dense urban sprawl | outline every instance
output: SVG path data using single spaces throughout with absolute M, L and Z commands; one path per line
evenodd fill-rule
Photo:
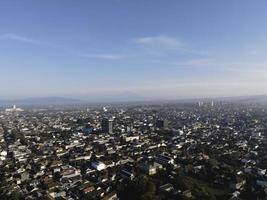
M 31 107 L 19 108 L 15 107 L 0 111 L 0 199 L 66 199 L 71 200 L 82 199 L 127 200 L 194 199 L 198 200 L 219 199 L 242 199 L 246 200 L 266 199 L 267 193 L 267 108 L 259 105 L 244 105 L 240 103 L 212 102 L 204 102 L 172 104 L 138 105 L 86 106 L 54 106 L 45 108 Z

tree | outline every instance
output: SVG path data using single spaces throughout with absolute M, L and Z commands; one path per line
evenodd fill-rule
M 156 189 L 155 185 L 148 177 L 144 176 L 140 176 L 131 181 L 125 181 L 120 185 L 118 187 L 118 197 L 122 200 L 154 200 L 159 198 L 155 195 Z
M 81 200 L 100 200 L 101 199 L 99 195 L 94 192 L 86 194 L 84 194 L 81 196 Z
M 11 200 L 23 200 L 24 198 L 22 193 L 21 195 L 21 193 L 17 191 L 13 191 L 10 195 L 8 199 Z
M 55 172 L 53 175 L 53 179 L 55 182 L 59 182 L 62 176 L 61 176 L 60 172 Z
M 193 194 L 197 199 L 202 200 L 216 200 L 216 197 L 205 188 L 204 186 L 201 187 L 198 185 L 196 183 L 193 189 Z

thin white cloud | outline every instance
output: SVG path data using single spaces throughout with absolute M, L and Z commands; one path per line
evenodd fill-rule
M 201 58 L 199 59 L 195 59 L 183 60 L 175 62 L 171 62 L 170 64 L 178 67 L 199 68 L 203 67 L 212 68 L 218 68 L 223 69 L 226 71 L 238 72 L 242 73 L 243 72 L 247 72 L 266 71 L 267 69 L 267 61 L 261 60 L 263 61 L 246 60 L 248 61 L 232 60 L 223 59 L 205 58 Z
M 71 53 L 72 52 L 62 47 L 61 46 L 50 43 L 35 39 L 28 37 L 23 36 L 13 33 L 6 33 L 1 35 L 0 34 L 0 39 L 7 40 L 15 41 L 29 44 L 34 45 L 45 47 L 56 49 L 58 49 L 67 52 Z
M 208 52 L 206 51 L 201 50 L 201 51 L 191 47 L 191 45 L 187 44 L 188 43 L 178 37 L 169 36 L 165 35 L 158 35 L 156 36 L 152 36 L 140 37 L 132 39 L 131 42 L 143 48 L 143 52 L 144 52 L 149 55 L 156 56 L 168 56 L 173 55 L 171 56 L 176 56 L 180 54 L 193 55 L 198 55 L 207 56 Z
M 84 54 L 72 49 L 67 48 L 57 45 L 45 42 L 31 38 L 22 36 L 17 34 L 11 33 L 7 33 L 0 35 L 0 39 L 7 40 L 11 40 L 30 44 L 35 45 L 47 47 L 60 50 L 80 57 L 90 58 L 94 58 L 112 60 L 117 60 L 121 59 L 125 57 L 125 55 L 108 53 L 106 54 Z
M 181 67 L 208 67 L 216 65 L 216 61 L 214 59 L 206 58 L 202 58 L 200 59 L 194 59 L 179 61 L 172 63 L 176 66 Z
M 140 37 L 133 40 L 136 44 L 148 45 L 159 46 L 175 48 L 179 47 L 180 48 L 184 46 L 183 42 L 177 38 L 168 36 L 160 35 L 161 36 L 156 36 Z
M 12 33 L 8 33 L 0 35 L 0 39 L 12 40 L 20 42 L 28 43 L 38 45 L 43 45 L 50 46 L 50 45 L 34 39 L 22 36 Z
M 102 59 L 113 60 L 119 60 L 124 58 L 125 56 L 121 54 L 85 54 L 80 56 L 83 56 L 81 57 L 94 58 Z

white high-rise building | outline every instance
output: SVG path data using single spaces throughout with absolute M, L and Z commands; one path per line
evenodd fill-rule
M 17 106 L 15 105 L 14 104 L 12 108 L 8 108 L 4 111 L 9 112 L 21 112 L 24 110 L 20 108 L 15 107 Z

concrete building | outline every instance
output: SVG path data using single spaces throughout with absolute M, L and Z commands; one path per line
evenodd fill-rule
M 103 132 L 108 133 L 112 133 L 113 131 L 113 120 L 111 120 L 106 118 L 105 117 L 102 121 L 101 125 L 102 129 Z
M 106 169 L 106 165 L 104 163 L 97 161 L 94 162 L 90 165 L 98 171 L 101 171 L 105 169 Z

